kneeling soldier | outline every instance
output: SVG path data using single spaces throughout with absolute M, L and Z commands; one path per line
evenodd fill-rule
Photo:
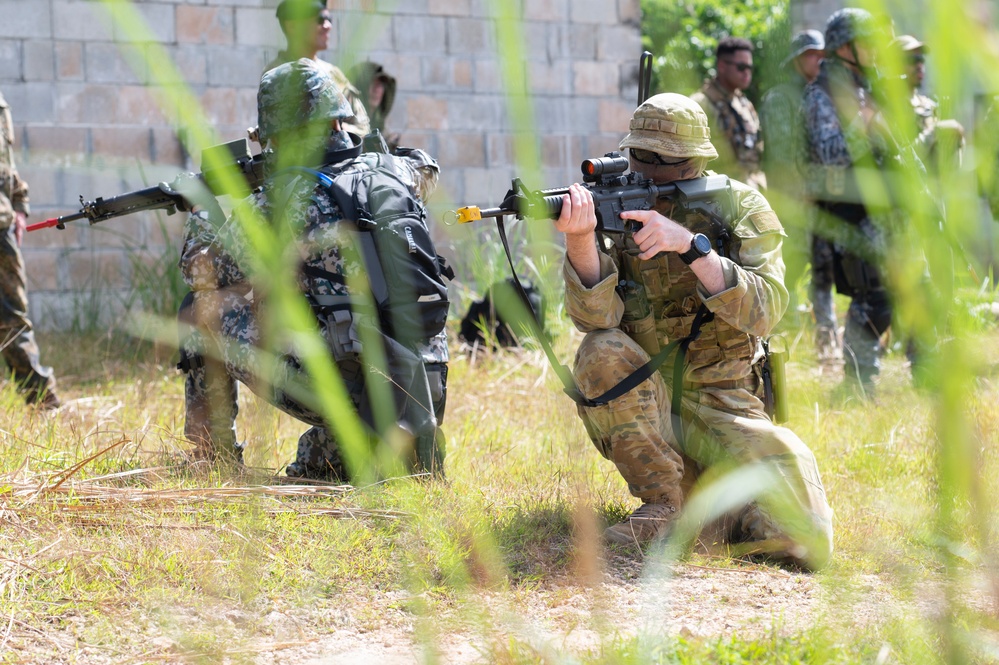
M 686 337 L 699 325 L 699 336 L 688 347 L 682 385 L 671 385 L 673 370 L 668 360 L 661 371 L 606 406 L 580 406 L 580 416 L 600 453 L 615 463 L 633 495 L 644 502 L 626 521 L 605 530 L 609 542 L 645 544 L 666 534 L 682 506 L 685 463 L 694 476 L 717 464 L 767 464 L 776 470 L 774 484 L 727 522 L 729 542 L 759 542 L 759 549 L 811 570 L 823 566 L 832 553 L 832 515 L 812 452 L 791 430 L 775 425 L 763 410 L 760 362 L 764 355 L 762 340 L 780 320 L 788 301 L 781 250 L 783 228 L 762 194 L 742 183 L 732 181 L 735 215 L 719 224 L 697 213 L 686 215 L 682 224 L 672 219 L 669 203 L 651 210 L 623 212 L 621 218 L 641 223 L 638 232 L 598 239 L 592 197 L 587 189 L 573 184 L 555 227 L 566 235 L 566 310 L 579 330 L 587 333 L 576 355 L 575 376 L 581 390 L 589 399 L 604 393 L 649 360 L 661 344 Z M 631 168 L 660 184 L 700 177 L 710 159 L 717 157 L 704 111 L 687 96 L 662 93 L 649 99 L 636 110 L 620 149 L 629 149 Z M 681 413 L 672 414 L 671 394 L 682 390 Z M 634 319 L 644 311 L 651 335 Z M 774 510 L 772 506 L 790 504 L 795 510 Z M 643 306 L 629 302 L 637 296 Z

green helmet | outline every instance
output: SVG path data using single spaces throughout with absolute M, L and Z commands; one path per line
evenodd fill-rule
M 630 132 L 621 142 L 620 149 L 633 148 L 651 151 L 664 156 L 678 158 L 702 157 L 710 159 L 718 158 L 718 154 L 710 139 L 710 131 L 706 114 L 698 104 L 688 97 L 674 93 L 663 93 L 652 96 L 636 109 L 630 122 Z
M 303 58 L 296 61 L 282 64 L 264 73 L 261 79 L 258 91 L 258 134 L 262 145 L 275 136 L 292 131 L 302 131 L 314 123 L 328 124 L 331 119 L 337 118 L 342 120 L 354 116 L 354 111 L 328 75 L 311 59 Z
M 877 29 L 873 16 L 867 11 L 859 8 L 844 8 L 833 13 L 827 21 L 825 29 L 825 51 L 830 54 L 835 52 L 842 46 L 859 39 L 870 38 L 876 33 Z

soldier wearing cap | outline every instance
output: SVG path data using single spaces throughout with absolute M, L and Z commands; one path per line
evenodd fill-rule
M 769 187 L 767 196 L 788 232 L 788 240 L 783 248 L 787 272 L 785 281 L 791 297 L 789 311 L 796 312 L 796 287 L 809 260 L 811 242 L 806 223 L 808 212 L 803 200 L 805 190 L 796 162 L 801 136 L 801 120 L 800 109 L 805 86 L 818 76 L 820 63 L 824 55 L 824 37 L 817 29 L 799 32 L 792 40 L 790 52 L 782 65 L 788 79 L 765 93 L 760 109 L 761 126 L 767 150 L 764 154 L 764 165 Z M 820 261 L 813 261 L 813 302 L 817 308 L 832 307 L 831 287 L 831 265 L 823 265 L 820 254 Z M 825 345 L 819 345 L 820 357 L 836 354 L 835 347 L 827 350 Z M 833 315 L 826 313 L 815 317 L 820 320 L 835 320 Z M 825 334 L 818 338 L 824 341 L 832 339 Z
M 336 442 L 321 414 L 300 396 L 310 394 L 309 379 L 295 348 L 274 348 L 274 337 L 264 338 L 267 280 L 253 273 L 254 257 L 245 229 L 256 218 L 267 220 L 293 238 L 289 256 L 300 257 L 297 273 L 298 286 L 315 310 L 317 325 L 362 420 L 373 429 L 375 425 L 367 391 L 374 376 L 362 363 L 357 334 L 361 323 L 348 312 L 330 313 L 318 305 L 324 298 L 349 297 L 348 277 L 364 269 L 341 248 L 351 229 L 333 195 L 308 168 L 331 177 L 346 169 L 390 169 L 417 196 L 424 199 L 434 191 L 440 171 L 435 161 L 420 150 L 410 150 L 403 156 L 362 153 L 360 144 L 341 127 L 353 111 L 324 70 L 313 60 L 305 58 L 273 68 L 263 76 L 258 93 L 259 140 L 274 149 L 269 179 L 262 190 L 241 203 L 226 221 L 212 198 L 199 196 L 179 182 L 171 185 L 193 203 L 205 206 L 187 219 L 181 263 L 182 273 L 192 292 L 181 307 L 180 319 L 191 330 L 182 343 L 181 369 L 185 372 L 186 415 L 185 434 L 195 445 L 195 458 L 240 460 L 243 452 L 235 434 L 237 380 L 282 410 L 313 426 L 300 437 L 296 461 L 287 467 L 288 476 L 334 480 L 348 478 Z M 387 365 L 393 384 L 388 390 L 395 399 L 400 426 L 417 436 L 437 438 L 444 407 L 447 347 L 443 332 L 438 338 L 419 341 L 409 348 L 385 338 Z M 278 362 L 267 365 L 267 353 Z M 410 408 L 417 401 L 423 408 Z
M 278 6 L 276 12 L 282 31 L 287 41 L 287 48 L 279 53 L 266 67 L 265 71 L 284 63 L 291 62 L 304 57 L 314 60 L 334 82 L 339 90 L 347 99 L 353 111 L 352 116 L 344 120 L 343 127 L 348 131 L 362 137 L 370 132 L 370 122 L 361 93 L 338 67 L 317 57 L 319 52 L 327 50 L 329 37 L 332 27 L 332 20 L 325 0 L 283 0 Z
M 52 369 L 41 364 L 31 322 L 28 318 L 25 267 L 20 247 L 29 211 L 28 185 L 19 175 L 14 162 L 14 132 L 9 106 L 0 94 L 0 349 L 18 390 L 22 392 L 27 402 L 45 409 L 56 409 L 61 405 L 55 391 L 55 380 Z
M 880 338 L 891 323 L 892 313 L 887 286 L 880 271 L 887 241 L 885 230 L 891 226 L 892 206 L 863 197 L 860 182 L 881 178 L 886 168 L 896 161 L 897 145 L 869 88 L 880 30 L 872 15 L 863 9 L 849 8 L 837 11 L 828 19 L 825 32 L 826 52 L 818 78 L 806 87 L 803 108 L 805 137 L 799 161 L 816 213 L 816 242 L 813 260 L 823 251 L 829 254 L 837 291 L 851 297 L 843 340 L 846 380 L 843 391 L 870 398 L 880 367 Z M 835 320 L 821 321 L 817 307 L 817 326 L 834 336 Z
M 581 392 L 589 399 L 601 395 L 644 364 L 668 342 L 689 336 L 695 318 L 704 317 L 699 336 L 687 349 L 682 385 L 672 385 L 673 367 L 665 367 L 637 387 L 603 406 L 579 406 L 579 412 L 590 438 L 603 456 L 614 462 L 632 494 L 643 502 L 626 521 L 605 530 L 606 539 L 615 543 L 647 543 L 666 534 L 683 505 L 685 481 L 716 465 L 775 465 L 773 483 L 759 499 L 726 520 L 724 539 L 750 542 L 777 557 L 811 569 L 821 567 L 832 554 L 831 515 L 813 454 L 791 430 L 773 424 L 763 409 L 759 364 L 763 354 L 761 341 L 780 320 L 787 303 L 781 248 L 784 230 L 762 194 L 742 182 L 732 181 L 735 215 L 721 224 L 698 213 L 686 214 L 682 223 L 672 220 L 670 203 L 662 203 L 652 210 L 621 212 L 621 218 L 642 224 L 638 232 L 598 239 L 592 197 L 586 188 L 573 184 L 555 226 L 565 234 L 566 309 L 577 328 L 586 334 L 576 354 L 574 373 Z M 716 154 L 704 110 L 686 96 L 669 93 L 652 96 L 635 111 L 621 149 L 628 149 L 631 168 L 660 184 L 700 177 Z M 672 414 L 671 395 L 682 390 L 680 413 Z M 795 509 L 785 513 L 772 510 L 775 501 Z M 674 414 L 682 424 L 682 437 L 672 424 Z M 698 315 L 704 308 L 714 317 Z
M 753 64 L 753 45 L 748 39 L 727 37 L 719 41 L 716 51 L 716 76 L 706 81 L 700 90 L 690 97 L 703 108 L 708 117 L 714 138 L 713 143 L 719 154 L 719 171 L 735 176 L 741 181 L 761 191 L 766 190 L 767 182 L 762 167 L 764 145 L 759 118 L 753 104 L 742 92 L 749 87 L 752 80 Z
M 914 122 L 903 128 L 902 136 L 910 140 L 929 169 L 936 169 L 938 160 L 944 155 L 938 155 L 938 144 L 942 143 L 946 145 L 946 166 L 952 169 L 960 168 L 960 150 L 964 142 L 964 129 L 960 123 L 953 119 L 940 120 L 938 116 L 938 103 L 922 91 L 925 77 L 925 59 L 929 51 L 928 47 L 912 35 L 900 35 L 889 46 L 900 56 L 914 114 Z

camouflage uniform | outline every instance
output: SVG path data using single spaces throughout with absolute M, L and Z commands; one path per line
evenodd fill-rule
M 188 217 L 180 268 L 193 293 L 182 308 L 181 320 L 197 324 L 197 331 L 185 339 L 181 360 L 186 369 L 187 437 L 202 449 L 225 453 L 238 447 L 235 431 L 237 379 L 282 410 L 313 426 L 300 437 L 296 461 L 287 468 L 290 476 L 347 478 L 336 443 L 321 415 L 284 389 L 288 386 L 308 386 L 309 380 L 299 359 L 288 349 L 272 350 L 280 361 L 266 367 L 260 355 L 267 302 L 255 295 L 245 267 L 251 265 L 251 249 L 238 218 L 249 214 L 287 225 L 296 238 L 302 264 L 297 277 L 300 289 L 316 310 L 319 331 L 327 343 L 361 419 L 371 427 L 376 427 L 367 388 L 377 377 L 363 364 L 357 327 L 377 324 L 364 316 L 325 311 L 320 302 L 326 296 L 349 296 L 345 276 L 361 272 L 363 266 L 351 262 L 341 246 L 351 243 L 349 227 L 329 191 L 310 176 L 294 174 L 271 179 L 262 191 L 245 200 L 230 219 L 220 225 L 211 213 L 203 211 Z M 397 411 L 418 437 L 430 427 L 433 436 L 446 408 L 447 339 L 442 335 L 407 348 L 384 335 L 388 369 Z M 422 199 L 436 188 L 439 170 L 435 161 L 420 150 L 412 150 L 404 157 L 366 154 L 318 169 L 331 175 L 346 168 L 390 168 Z M 327 78 L 316 67 L 308 64 L 313 77 Z M 279 215 L 274 209 L 274 201 L 282 202 Z M 416 365 L 426 366 L 425 376 Z
M 687 336 L 701 304 L 714 314 L 687 351 L 682 400 L 683 442 L 677 440 L 671 421 L 672 370 L 669 362 L 654 376 L 606 406 L 578 407 L 590 438 L 603 456 L 614 462 L 633 495 L 647 502 L 679 507 L 682 503 L 684 470 L 695 474 L 718 463 L 772 463 L 778 468 L 781 485 L 770 489 L 798 505 L 805 522 L 779 525 L 756 503 L 737 514 L 730 539 L 788 541 L 788 534 L 803 535 L 808 547 L 793 538 L 784 553 L 801 564 L 819 566 L 832 554 L 831 514 L 813 454 L 790 429 L 776 426 L 764 412 L 757 364 L 763 356 L 760 338 L 768 334 L 781 318 L 787 303 L 781 247 L 784 230 L 762 195 L 745 184 L 732 181 L 737 211 L 726 229 L 697 214 L 688 214 L 681 224 L 712 239 L 713 246 L 722 232 L 731 233 L 726 257 L 721 259 L 727 289 L 709 297 L 690 268 L 673 251 L 643 262 L 630 235 L 623 235 L 599 247 L 600 280 L 586 289 L 569 260 L 564 263 L 567 314 L 586 335 L 576 355 L 574 374 L 584 396 L 599 396 L 650 359 L 650 350 L 642 347 L 651 329 L 660 347 Z M 652 314 L 644 320 L 632 320 L 617 287 L 622 279 L 642 285 Z M 637 117 L 622 147 L 637 147 L 627 141 L 636 134 Z M 667 217 L 674 213 L 667 202 L 655 209 Z M 640 107 L 657 103 L 658 94 Z
M 810 234 L 807 227 L 807 210 L 804 204 L 804 184 L 796 166 L 796 159 L 799 149 L 801 119 L 800 108 L 806 81 L 802 75 L 791 68 L 790 80 L 771 89 L 764 95 L 760 110 L 761 127 L 766 147 L 764 163 L 768 186 L 767 197 L 782 221 L 788 233 L 788 238 L 784 245 L 784 257 L 787 268 L 786 282 L 790 295 L 789 312 L 796 312 L 795 288 L 804 273 L 810 252 L 808 248 Z
M 887 220 L 875 218 L 864 206 L 856 178 L 856 168 L 866 168 L 873 174 L 885 167 L 889 152 L 890 138 L 864 121 L 859 111 L 864 107 L 877 110 L 865 79 L 834 59 L 828 57 L 821 65 L 819 77 L 806 88 L 803 106 L 806 138 L 803 147 L 802 164 L 811 197 L 817 204 L 817 250 L 832 255 L 837 290 L 852 296 L 843 341 L 847 377 L 859 381 L 865 391 L 873 390 L 873 380 L 880 370 L 880 337 L 890 325 L 892 315 L 888 294 L 878 266 L 885 249 Z M 833 240 L 831 248 L 823 246 Z
M 370 120 L 360 92 L 348 79 L 341 69 L 334 65 L 319 58 L 315 58 L 314 62 L 332 79 L 337 88 L 347 99 L 353 111 L 353 115 L 344 120 L 343 125 L 346 130 L 364 138 L 371 130 Z M 282 50 L 277 55 L 266 67 L 264 71 L 268 71 L 284 63 L 291 62 L 295 59 L 287 50 Z
M 55 381 L 51 368 L 41 365 L 31 323 L 27 316 L 26 274 L 22 255 L 15 236 L 15 212 L 29 214 L 28 185 L 19 177 L 14 160 L 14 134 L 10 110 L 4 98 L 0 94 L 0 345 L 3 357 L 19 389 L 24 392 L 29 403 L 48 400 L 55 401 Z
M 720 156 L 717 171 L 734 175 L 739 180 L 761 191 L 766 189 L 767 181 L 762 169 L 762 160 L 764 145 L 759 117 L 751 101 L 738 89 L 733 94 L 724 89 L 716 79 L 709 79 L 691 98 L 703 108 L 708 117 L 712 133 L 719 138 L 713 142 Z

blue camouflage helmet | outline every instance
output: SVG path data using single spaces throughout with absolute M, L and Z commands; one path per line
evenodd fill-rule
M 877 30 L 873 16 L 868 11 L 857 8 L 844 8 L 833 13 L 828 19 L 825 29 L 825 53 L 834 53 L 842 46 L 860 39 L 873 37 Z
M 264 73 L 261 79 L 258 91 L 258 134 L 262 145 L 275 136 L 292 131 L 303 130 L 313 123 L 327 123 L 334 118 L 342 120 L 354 116 L 353 109 L 330 77 L 312 59 L 302 58 L 296 61 L 285 63 Z

